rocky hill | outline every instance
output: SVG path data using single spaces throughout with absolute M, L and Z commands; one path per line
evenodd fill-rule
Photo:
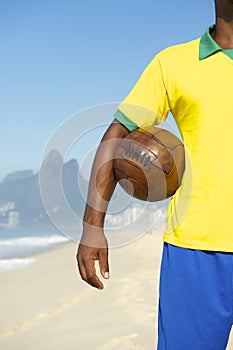
M 0 223 L 6 222 L 10 211 L 15 211 L 19 213 L 20 220 L 20 224 L 25 226 L 34 224 L 43 225 L 50 225 L 50 221 L 43 204 L 41 196 L 39 180 L 39 171 L 35 174 L 30 170 L 23 171 L 18 171 L 6 176 L 0 184 Z M 80 186 L 83 186 L 84 192 L 87 187 L 87 182 L 79 173 L 79 167 L 77 162 L 74 158 L 63 164 L 63 160 L 60 154 L 55 150 L 49 153 L 49 154 L 42 164 L 42 166 L 45 171 L 45 176 L 43 176 L 43 185 L 46 190 L 46 194 L 51 200 L 54 206 L 62 213 L 62 204 L 57 192 L 58 175 L 60 167 L 62 167 L 62 184 L 65 197 L 66 200 L 74 212 L 78 214 L 79 217 L 82 217 L 85 201 L 81 195 Z

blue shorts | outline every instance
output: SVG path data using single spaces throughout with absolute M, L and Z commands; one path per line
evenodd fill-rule
M 158 345 L 157 350 L 225 350 L 233 322 L 233 253 L 213 252 L 181 248 L 165 243 L 164 247 L 161 267 L 160 284 L 159 316 L 158 323 Z

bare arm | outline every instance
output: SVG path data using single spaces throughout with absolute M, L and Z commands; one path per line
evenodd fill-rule
M 108 247 L 106 238 L 103 231 L 104 221 L 108 204 L 116 186 L 116 182 L 113 171 L 113 159 L 117 140 L 115 140 L 126 136 L 129 132 L 125 127 L 115 120 L 108 129 L 102 139 L 96 154 L 93 164 L 90 181 L 87 202 L 83 222 L 83 232 L 77 254 L 77 258 L 80 275 L 87 283 L 99 289 L 103 289 L 103 284 L 97 276 L 94 264 L 95 260 L 99 260 L 100 271 L 102 276 L 105 278 L 109 278 L 108 253 Z

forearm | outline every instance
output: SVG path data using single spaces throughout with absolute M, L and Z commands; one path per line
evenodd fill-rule
M 113 162 L 116 145 L 119 139 L 126 136 L 129 132 L 126 128 L 119 123 L 115 121 L 109 127 L 101 141 L 94 160 L 90 179 L 87 203 L 83 221 L 83 232 L 78 249 L 77 258 L 79 271 L 82 279 L 94 287 L 100 289 L 104 288 L 103 284 L 97 276 L 95 266 L 95 261 L 99 259 L 99 265 L 101 274 L 105 279 L 109 278 L 108 251 L 108 243 L 103 230 L 104 220 L 108 204 L 115 188 L 116 184 L 113 168 Z
M 116 184 L 113 168 L 113 163 L 115 148 L 119 138 L 125 137 L 129 132 L 126 128 L 116 121 L 114 121 L 110 126 L 103 137 L 96 153 L 92 168 L 89 186 L 87 202 L 84 217 L 84 222 L 95 227 L 103 227 L 104 221 L 105 216 L 108 204 L 114 191 Z

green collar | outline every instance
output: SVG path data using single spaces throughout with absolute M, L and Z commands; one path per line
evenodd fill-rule
M 209 27 L 208 27 L 206 31 L 200 40 L 199 53 L 199 60 L 202 60 L 212 55 L 217 52 L 222 52 L 232 59 L 233 59 L 233 49 L 227 50 L 223 50 L 214 40 L 211 36 L 210 34 L 213 30 L 214 29 L 214 25 L 213 25 Z

